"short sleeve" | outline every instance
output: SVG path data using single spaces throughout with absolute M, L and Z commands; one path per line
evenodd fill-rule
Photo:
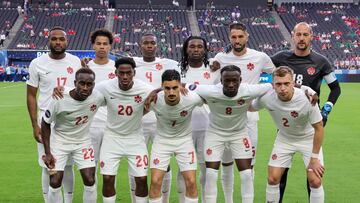
M 253 109 L 258 111 L 259 110 L 265 107 L 263 105 L 261 99 L 262 98 L 258 98 L 253 100 L 252 101 L 251 106 Z
M 264 54 L 263 61 L 264 59 L 264 65 L 263 67 L 262 72 L 269 73 L 269 74 L 272 73 L 275 68 L 275 65 L 273 63 L 271 59 L 268 55 Z
M 243 87 L 246 88 L 248 93 L 247 97 L 248 96 L 252 99 L 262 96 L 272 89 L 272 85 L 269 83 L 265 83 L 267 84 L 261 84 L 251 85 L 245 84 L 243 85 L 247 85 Z M 241 89 L 240 91 L 242 91 Z
M 50 124 L 55 121 L 56 116 L 58 109 L 58 104 L 59 100 L 51 99 L 51 100 L 45 111 L 43 115 L 43 118 L 46 123 Z
M 26 83 L 31 86 L 36 87 L 40 86 L 39 85 L 39 75 L 37 70 L 37 66 L 35 62 L 34 64 L 34 61 L 32 61 L 29 66 L 29 78 Z
M 311 106 L 313 105 L 309 104 L 310 106 L 309 120 L 311 124 L 314 124 L 319 122 L 322 121 L 322 116 L 319 108 L 318 105 Z
M 210 97 L 211 91 L 214 87 L 214 85 L 203 85 L 191 84 L 187 84 L 186 87 L 188 89 L 193 92 L 194 92 L 204 99 L 208 99 L 206 98 Z

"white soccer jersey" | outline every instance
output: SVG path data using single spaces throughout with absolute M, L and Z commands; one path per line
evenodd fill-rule
M 70 96 L 69 92 L 64 92 L 64 98 L 60 100 L 52 99 L 51 100 L 43 116 L 44 121 L 49 124 L 54 123 L 52 130 L 52 137 L 58 142 L 68 144 L 78 144 L 90 141 L 89 130 L 90 125 L 94 116 L 97 111 L 99 106 L 104 105 L 104 98 L 102 94 L 95 90 L 85 101 L 78 101 L 74 99 Z
M 241 133 L 246 132 L 247 112 L 251 99 L 261 96 L 271 89 L 272 89 L 272 84 L 261 84 L 257 85 L 243 84 L 241 82 L 237 95 L 233 97 L 228 97 L 223 94 L 223 88 L 222 84 L 212 85 L 190 85 L 188 90 L 194 91 L 198 94 L 204 99 L 205 99 L 210 109 L 210 123 L 208 131 L 217 134 L 221 136 L 229 136 Z
M 94 87 L 98 90 L 104 95 L 107 107 L 107 125 L 106 130 L 109 130 L 119 136 L 127 136 L 136 134 L 140 136 L 141 126 L 141 121 L 143 114 L 144 102 L 148 95 L 154 89 L 149 85 L 139 80 L 133 79 L 134 83 L 131 89 L 124 91 L 120 89 L 118 83 L 118 79 L 114 79 L 102 82 Z
M 228 65 L 234 65 L 238 66 L 241 70 L 242 79 L 242 83 L 255 84 L 259 83 L 261 72 L 271 73 L 275 67 L 271 60 L 269 56 L 262 52 L 257 51 L 253 49 L 246 48 L 246 52 L 243 56 L 238 56 L 234 55 L 232 51 L 228 53 L 220 52 L 213 58 L 220 63 L 221 68 Z
M 115 78 L 116 77 L 115 70 L 115 63 L 113 60 L 109 60 L 108 64 L 99 65 L 94 62 L 94 60 L 92 60 L 88 63 L 88 67 L 94 71 L 95 73 L 95 85 L 103 81 L 104 81 Z M 107 116 L 107 112 L 106 107 L 102 106 L 104 107 L 100 107 L 96 115 L 92 124 L 92 127 L 99 127 L 101 128 L 105 126 Z
M 44 111 L 48 105 L 54 88 L 57 86 L 65 86 L 74 87 L 75 73 L 81 66 L 80 59 L 72 54 L 66 53 L 66 55 L 63 59 L 57 60 L 50 58 L 48 54 L 45 54 L 35 59 L 30 63 L 29 70 L 29 79 L 27 82 L 28 85 L 39 88 L 39 93 L 37 103 L 40 110 Z
M 241 69 L 242 83 L 254 84 L 258 84 L 260 80 L 260 76 L 262 72 L 271 73 L 275 67 L 271 60 L 271 58 L 267 55 L 265 53 L 254 50 L 255 49 L 246 48 L 246 52 L 243 56 L 238 56 L 234 55 L 232 51 L 228 53 L 220 52 L 213 58 L 220 63 L 221 68 L 228 65 L 236 65 Z M 259 120 L 258 112 L 248 112 L 248 116 L 249 120 L 255 121 Z
M 282 138 L 288 140 L 297 140 L 312 137 L 314 136 L 314 128 L 310 125 L 320 122 L 322 118 L 320 111 L 317 105 L 313 106 L 311 104 L 308 100 L 305 94 L 301 89 L 295 88 L 293 97 L 290 101 L 286 102 L 281 101 L 274 90 L 269 91 L 268 93 L 261 97 L 253 101 L 253 108 L 258 109 L 264 107 L 268 110 L 277 126 L 278 130 L 278 138 Z
M 140 80 L 144 82 L 145 83 L 152 85 L 154 89 L 162 87 L 161 86 L 161 77 L 164 71 L 170 69 L 178 69 L 178 62 L 175 61 L 170 59 L 164 58 L 160 58 L 156 57 L 155 61 L 151 62 L 145 62 L 142 57 L 133 57 L 133 58 L 136 63 L 136 71 L 135 78 Z M 150 112 L 144 116 L 143 122 L 146 123 L 155 123 L 156 118 L 153 112 Z
M 172 69 L 178 69 L 178 62 L 175 61 L 170 59 L 164 58 L 156 58 L 155 61 L 151 62 L 145 62 L 142 57 L 133 57 L 133 58 L 136 63 L 136 71 L 135 78 L 140 80 L 146 83 L 151 85 L 155 88 L 157 88 L 161 87 L 161 78 L 162 74 L 165 70 Z
M 189 66 L 188 70 L 182 80 L 183 83 L 195 84 L 208 85 L 212 85 L 216 84 L 220 82 L 220 69 L 215 72 L 211 72 L 209 67 L 205 67 L 203 64 L 201 67 L 197 68 L 193 68 Z M 193 131 L 203 131 L 207 129 L 208 125 L 209 116 L 207 115 L 209 114 L 207 110 L 206 109 L 206 105 L 205 103 L 202 107 L 198 107 L 194 109 L 192 116 L 192 127 Z
M 197 106 L 201 106 L 203 102 L 201 98 L 196 93 L 190 92 L 187 96 L 181 95 L 180 101 L 177 105 L 171 106 L 165 103 L 164 93 L 163 91 L 158 93 L 157 102 L 150 107 L 155 113 L 157 120 L 157 132 L 159 136 L 154 139 L 171 138 L 183 138 L 187 136 L 191 139 L 191 117 L 193 109 Z

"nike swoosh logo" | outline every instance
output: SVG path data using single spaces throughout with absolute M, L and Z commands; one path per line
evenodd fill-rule
M 47 75 L 51 73 L 52 72 L 45 72 L 45 75 Z
M 115 99 L 115 97 L 110 97 L 110 99 Z

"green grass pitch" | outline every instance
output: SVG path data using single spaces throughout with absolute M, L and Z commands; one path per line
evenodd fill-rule
M 40 168 L 37 163 L 37 154 L 35 141 L 32 136 L 32 131 L 26 107 L 26 85 L 22 83 L 0 83 L 0 192 L 0 203 L 37 203 L 42 202 L 40 175 L 41 176 Z M 359 124 L 360 106 L 360 84 L 342 83 L 342 94 L 330 116 L 329 121 L 325 129 L 325 138 L 323 146 L 325 157 L 325 164 L 326 170 L 324 179 L 325 198 L 327 202 L 342 203 L 359 202 L 360 174 L 359 142 L 360 130 Z M 265 202 L 265 192 L 267 172 L 267 164 L 275 136 L 276 130 L 268 112 L 262 111 L 260 116 L 259 127 L 259 138 L 255 179 L 255 202 Z M 307 202 L 305 179 L 305 172 L 301 157 L 296 155 L 293 166 L 289 173 L 288 184 L 283 202 Z M 119 170 L 117 181 L 117 202 L 130 202 L 127 175 L 127 163 L 123 161 Z M 82 202 L 82 181 L 77 170 L 76 175 L 76 185 L 74 199 L 74 203 Z M 171 202 L 177 202 L 176 185 L 175 180 L 177 168 L 174 162 L 172 162 L 173 174 L 171 197 Z M 240 202 L 239 174 L 235 171 L 235 181 L 234 198 L 235 202 Z M 325 101 L 329 91 L 327 87 L 323 84 L 321 101 Z M 101 177 L 99 177 L 98 192 L 98 202 L 102 202 L 101 187 Z M 223 202 L 221 183 L 219 182 L 218 202 Z

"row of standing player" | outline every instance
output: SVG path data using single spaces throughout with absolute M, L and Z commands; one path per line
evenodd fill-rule
M 236 53 L 241 56 L 247 53 L 246 56 L 250 51 L 250 54 L 252 50 L 247 48 L 243 48 L 246 47 L 247 36 L 246 30 L 240 29 L 230 29 L 232 30 L 230 34 L 230 40 L 232 43 L 234 50 L 233 48 L 233 53 Z M 155 62 L 157 60 L 162 60 L 160 59 L 156 59 L 155 61 L 156 40 L 157 39 L 153 36 L 149 35 L 146 37 L 145 35 L 142 39 L 143 43 L 144 41 L 144 46 L 141 47 L 145 50 L 143 50 L 143 54 L 144 60 L 143 62 L 144 64 L 147 56 L 147 60 L 151 62 Z M 191 50 L 195 52 L 193 55 L 194 58 L 198 57 L 199 58 L 204 59 L 203 54 L 204 53 L 197 53 L 200 52 L 193 49 L 196 49 L 193 44 L 188 46 L 183 46 L 185 47 L 190 47 L 188 49 L 183 49 L 188 51 L 191 52 Z M 151 71 L 146 71 L 143 75 L 146 81 L 150 83 L 153 81 L 156 81 L 155 78 L 155 73 L 153 78 L 153 72 Z M 184 70 L 186 69 L 187 61 L 191 62 L 189 63 L 191 68 L 192 63 L 189 56 L 188 60 L 186 57 L 187 52 L 185 50 L 184 54 L 183 54 L 185 58 L 183 58 L 182 62 L 182 69 Z M 155 72 L 160 72 L 163 68 L 165 69 L 162 64 L 157 61 L 157 63 L 153 63 L 153 67 Z M 246 64 L 247 69 L 251 71 L 251 69 L 258 67 L 256 63 L 255 64 L 251 64 L 251 60 L 254 60 L 252 59 L 246 59 L 245 61 L 250 63 Z M 241 36 L 239 39 L 235 39 L 232 33 L 233 31 L 246 33 L 246 35 Z M 58 82 L 66 82 L 67 79 L 64 77 L 59 77 L 54 80 Z M 106 55 L 106 51 L 102 50 L 104 48 L 100 48 L 100 52 L 97 52 L 97 56 L 102 54 L 103 56 L 103 60 L 105 55 Z M 205 68 L 205 72 L 203 72 L 203 77 L 205 78 L 209 78 L 211 74 L 211 73 L 207 72 Z M 206 46 L 205 41 L 200 40 L 200 44 L 202 44 L 202 49 L 206 50 Z M 208 60 L 197 60 L 198 61 L 197 63 L 203 66 L 204 66 L 203 62 L 201 61 L 205 61 L 205 65 L 207 61 Z M 149 47 L 146 47 L 145 38 L 150 38 L 154 39 L 147 42 Z M 111 71 L 109 74 L 104 74 L 108 77 L 114 77 L 114 76 Z M 245 39 L 245 41 L 235 42 L 241 38 Z M 232 178 L 224 179 L 223 177 L 223 180 L 228 180 L 232 181 Z M 98 56 L 94 61 L 96 65 L 97 58 L 99 60 Z M 195 63 L 193 67 L 200 67 L 197 65 Z M 139 70 L 137 67 L 137 75 L 139 75 Z M 94 44 L 95 51 L 96 49 L 96 43 L 92 43 Z M 201 70 L 199 69 L 194 69 L 190 68 L 190 71 L 191 70 Z M 230 195 L 226 197 L 231 198 L 232 194 L 231 195 Z M 229 200 L 228 198 L 227 202 L 231 202 L 230 198 Z M 204 177 L 201 177 L 202 181 L 204 180 Z M 228 188 L 231 188 L 231 194 L 232 192 L 232 186 Z M 199 44 L 199 39 L 197 40 L 192 40 L 194 41 L 198 41 Z M 153 55 L 153 58 L 148 56 Z M 197 81 L 189 81 L 192 82 L 199 82 Z M 243 76 L 243 78 L 246 78 L 246 76 Z M 241 51 L 237 51 L 236 49 L 240 50 Z M 239 67 L 244 67 L 244 66 L 245 65 L 241 66 Z M 46 70 L 44 73 L 47 74 Z M 189 43 L 190 40 L 186 42 Z M 192 45 L 194 47 L 190 48 Z M 67 71 L 69 72 L 69 67 Z M 154 127 L 150 129 L 155 129 Z M 230 175 L 230 177 L 232 173 L 231 171 Z M 222 59 L 220 58 L 219 62 Z M 244 75 L 244 71 L 243 70 L 243 75 Z M 108 40 L 110 41 L 110 37 Z M 158 77 L 158 81 L 160 81 Z M 96 128 L 94 129 L 98 129 L 100 128 Z M 323 74 L 322 72 L 320 75 Z M 226 185 L 227 183 L 223 184 Z M 181 72 L 184 73 L 184 71 Z M 196 119 L 193 120 L 196 121 Z M 230 54 L 232 53 L 231 51 Z M 197 126 L 199 125 L 194 125 Z

